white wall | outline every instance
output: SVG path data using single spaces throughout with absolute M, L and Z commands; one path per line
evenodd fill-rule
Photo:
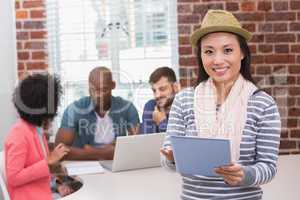
M 1 26 L 0 31 L 0 149 L 2 149 L 4 139 L 10 127 L 16 119 L 16 114 L 12 102 L 11 103 L 13 89 L 16 81 L 17 76 L 16 57 L 16 53 L 15 20 L 14 1 L 10 0 L 0 0 L 0 22 Z
M 279 158 L 277 165 L 277 173 L 275 177 L 271 182 L 264 185 L 262 185 L 263 191 L 264 192 L 263 197 L 264 200 L 283 200 L 281 199 L 294 200 L 299 199 L 300 195 L 300 175 L 299 171 L 300 161 L 300 155 L 280 155 Z

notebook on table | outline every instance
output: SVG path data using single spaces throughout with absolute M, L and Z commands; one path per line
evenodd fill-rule
M 65 169 L 68 175 L 71 176 L 76 175 L 93 174 L 100 173 L 104 173 L 104 170 L 101 165 L 99 161 L 66 161 L 68 162 L 63 162 L 62 165 Z
M 174 157 L 176 165 L 176 169 L 178 173 L 189 175 L 215 176 L 219 176 L 214 172 L 214 168 L 222 166 L 229 165 L 231 161 L 230 140 L 226 139 L 210 139 L 197 137 L 187 136 L 171 136 L 170 139 L 172 145 Z

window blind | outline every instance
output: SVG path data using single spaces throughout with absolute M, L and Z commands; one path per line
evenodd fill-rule
M 74 0 L 70 1 L 50 0 L 46 0 L 47 19 L 49 66 L 54 72 L 59 74 L 64 87 L 64 95 L 62 103 L 62 110 L 70 103 L 83 95 L 87 95 L 88 90 L 87 80 L 89 72 L 96 66 L 105 66 L 111 69 L 118 88 L 114 92 L 115 95 L 119 95 L 134 102 L 140 114 L 141 113 L 145 102 L 152 97 L 152 93 L 147 83 L 150 75 L 157 67 L 166 66 L 172 67 L 178 75 L 178 59 L 177 4 L 176 0 Z

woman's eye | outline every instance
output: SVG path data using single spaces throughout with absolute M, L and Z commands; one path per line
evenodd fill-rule
M 211 50 L 205 50 L 204 53 L 207 54 L 212 54 L 214 52 Z
M 223 51 L 227 54 L 232 52 L 234 50 L 230 48 L 227 48 Z

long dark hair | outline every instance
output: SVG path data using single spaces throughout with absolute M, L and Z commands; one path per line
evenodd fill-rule
M 245 39 L 239 35 L 233 34 L 236 35 L 242 52 L 244 55 L 244 57 L 241 62 L 241 67 L 240 72 L 243 77 L 247 80 L 255 84 L 255 83 L 252 77 L 250 69 L 251 65 L 251 53 L 248 45 Z M 198 68 L 198 74 L 197 85 L 202 82 L 207 80 L 209 77 L 204 68 L 203 63 L 201 57 L 201 39 L 199 39 L 197 45 L 197 57 L 199 70 Z

